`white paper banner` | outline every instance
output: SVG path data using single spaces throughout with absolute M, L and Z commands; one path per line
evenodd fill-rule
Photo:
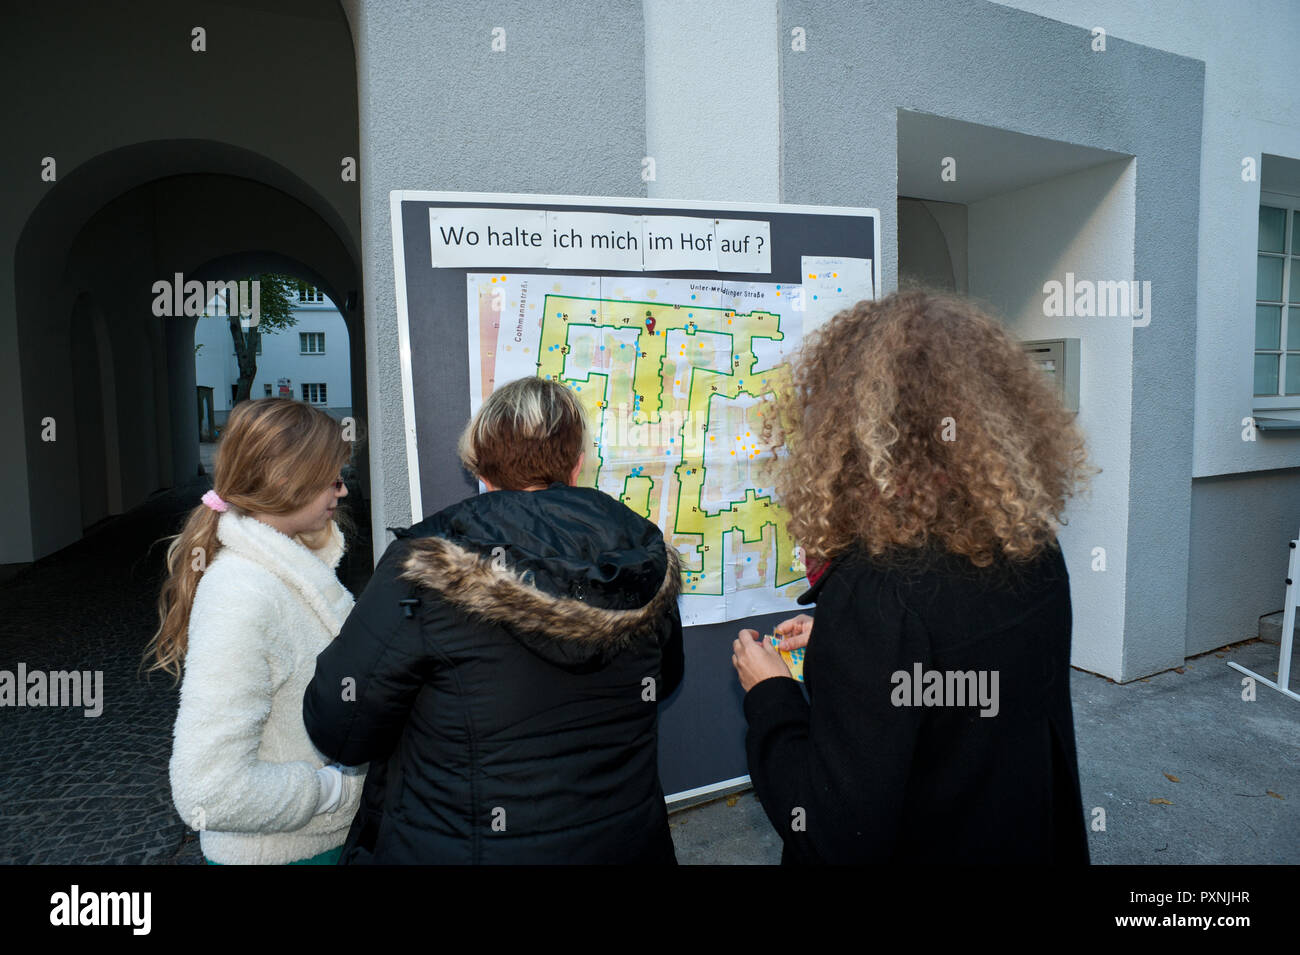
M 767 274 L 771 272 L 770 223 L 764 220 L 719 219 L 684 216 L 647 216 L 521 209 L 440 208 L 430 208 L 431 265 L 435 268 L 586 269 L 605 271 L 713 271 Z

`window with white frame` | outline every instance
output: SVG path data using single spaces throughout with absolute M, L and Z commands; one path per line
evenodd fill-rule
M 327 404 L 326 387 L 326 383 L 301 383 L 301 395 L 304 402 L 315 404 Z
M 1300 396 L 1300 197 L 1266 196 L 1260 205 L 1256 277 L 1253 391 L 1256 399 L 1281 399 Z
M 300 354 L 324 354 L 325 350 L 325 332 L 307 332 L 305 333 L 300 333 Z
M 298 298 L 300 303 L 324 303 L 324 298 L 323 293 L 318 289 L 304 283 L 299 283 L 298 290 Z
M 272 397 L 272 385 L 267 382 L 264 386 L 264 397 Z

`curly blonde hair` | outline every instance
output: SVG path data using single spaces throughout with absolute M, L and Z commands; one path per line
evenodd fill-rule
M 1083 436 L 1042 373 L 999 323 L 976 304 L 952 294 L 914 288 L 846 309 L 807 338 L 793 369 L 793 386 L 777 400 L 788 447 L 776 485 L 790 518 L 790 530 L 811 561 L 825 561 L 856 545 L 875 557 L 890 555 L 903 559 L 934 547 L 967 557 L 976 567 L 986 567 L 1002 556 L 1015 563 L 1031 559 L 1054 541 L 1066 500 L 1098 470 L 1087 465 Z

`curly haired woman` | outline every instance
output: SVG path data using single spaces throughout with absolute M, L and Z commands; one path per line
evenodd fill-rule
M 789 449 L 778 484 L 793 534 L 804 548 L 812 586 L 798 602 L 817 605 L 815 621 L 803 615 L 778 627 L 787 648 L 805 644 L 806 700 L 774 648 L 746 629 L 734 643 L 734 661 L 744 690 L 749 768 L 757 794 L 784 843 L 783 862 L 1087 863 L 1088 859 L 1069 691 L 1071 607 L 1067 570 L 1055 535 L 1067 500 L 1090 473 L 1080 432 L 1040 372 L 995 319 L 959 297 L 913 290 L 859 303 L 807 338 L 795 371 L 794 389 L 780 401 Z

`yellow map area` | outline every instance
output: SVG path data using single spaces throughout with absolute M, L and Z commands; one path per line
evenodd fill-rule
M 770 344 L 785 339 L 776 313 L 547 294 L 544 301 L 536 374 L 569 384 L 585 407 L 595 438 L 579 483 L 607 488 L 622 483 L 621 501 L 660 526 L 685 559 L 684 596 L 708 596 L 765 586 L 790 599 L 802 592 L 805 570 L 786 527 L 786 513 L 772 498 L 776 456 L 782 440 L 775 410 L 763 398 L 789 385 L 789 368 Z M 723 535 L 733 531 L 728 552 L 724 561 Z

